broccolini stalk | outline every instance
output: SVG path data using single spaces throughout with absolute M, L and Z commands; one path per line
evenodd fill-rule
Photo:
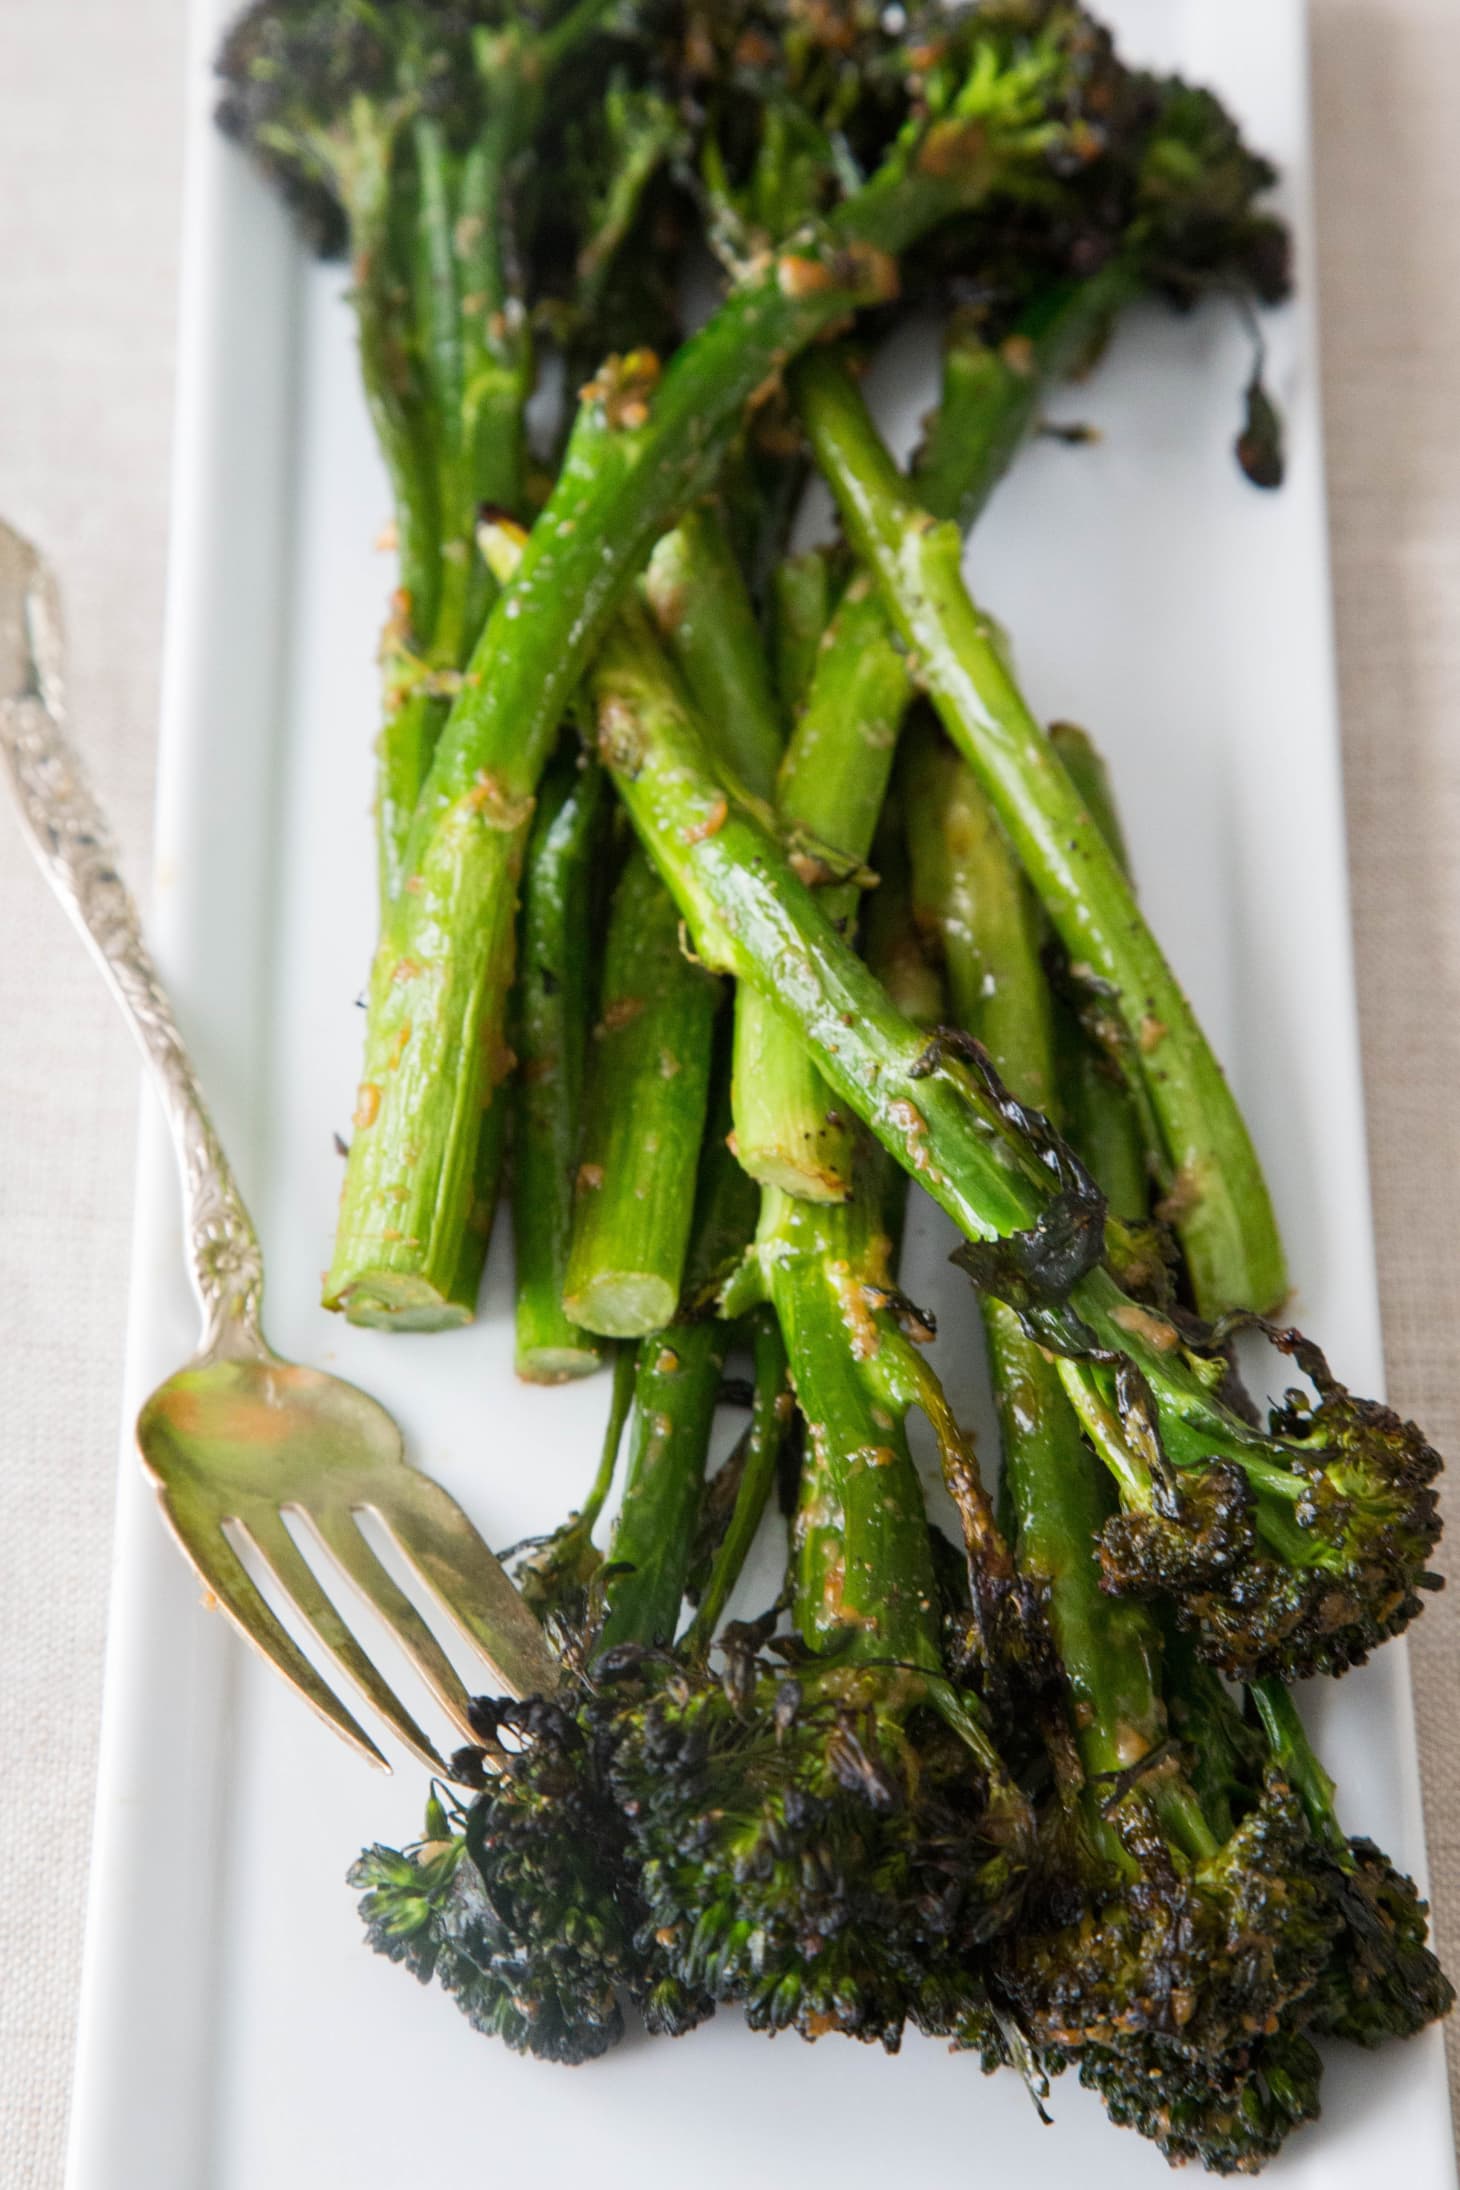
M 920 501 L 936 516 L 955 519 L 966 533 L 979 513 L 987 482 L 1003 474 L 1036 422 L 1049 379 L 1027 327 L 1018 326 L 1000 341 L 990 341 L 978 313 L 954 313 L 944 333 L 939 397 L 910 470 Z M 1080 285 L 1056 284 L 1037 298 L 1034 306 L 1042 316 L 1047 303 L 1057 315 L 1086 293 Z M 1113 307 L 1124 301 L 1124 295 L 1111 298 Z
M 583 1509 L 543 1542 L 530 1546 L 515 1575 L 519 1586 L 541 1616 L 567 1635 L 591 1636 L 603 1616 L 592 1587 L 605 1565 L 591 1535 L 615 1476 L 623 1430 L 633 1416 L 630 1470 L 608 1562 L 634 1569 L 633 1576 L 616 1577 L 608 1597 L 620 1640 L 667 1640 L 690 1571 L 690 1545 L 720 1374 L 730 1333 L 705 1321 L 728 1277 L 741 1263 L 753 1234 L 757 1196 L 727 1149 L 728 1101 L 723 1063 L 716 1066 L 716 1093 L 694 1193 L 693 1229 L 685 1274 L 685 1312 L 641 1344 L 616 1346 L 612 1405 L 597 1474 Z M 627 1635 L 639 1612 L 648 1612 L 648 1628 Z
M 712 733 L 721 767 L 756 798 L 771 799 L 784 739 L 782 719 L 748 591 L 721 524 L 701 505 L 660 542 L 651 558 L 645 584 L 646 601 L 667 653 L 679 670 L 698 715 Z M 734 1128 L 736 1156 L 752 1178 L 765 1178 L 762 1152 L 779 1099 L 781 1050 L 789 1038 L 770 1028 L 754 991 L 739 989 L 734 997 Z
M 1039 953 L 1038 910 L 971 770 L 945 743 L 935 723 L 920 719 L 909 731 L 903 784 L 915 920 L 943 963 L 954 1023 L 981 1039 L 999 1073 L 1019 1099 L 1053 1118 L 1057 1113 L 1050 1000 Z
M 912 1407 L 921 1408 L 935 1432 L 944 1474 L 966 1533 L 975 1614 L 987 1630 L 1009 1572 L 969 1442 L 959 1429 L 936 1375 L 916 1345 L 931 1335 L 895 1288 L 883 1182 L 884 1157 L 863 1144 L 854 1199 L 831 1208 L 766 1188 L 755 1250 L 760 1279 L 779 1319 L 809 1445 L 797 1545 L 796 1617 L 803 1636 L 821 1649 L 892 1660 L 936 1674 L 942 1662 L 927 1521 L 906 1439 L 905 1420 Z
M 895 292 L 898 254 L 942 224 L 1018 184 L 1095 158 L 1103 139 L 1085 103 L 1108 100 L 1110 67 L 1079 11 L 1061 9 L 1033 25 L 970 14 L 949 20 L 935 64 L 919 84 L 918 106 L 883 132 L 881 165 L 824 218 L 803 226 L 805 195 L 794 228 L 744 271 L 726 301 L 662 371 L 652 354 L 611 359 L 587 392 L 557 481 L 509 589 L 495 602 L 438 745 L 405 850 L 403 884 L 386 915 L 369 989 L 361 1127 L 352 1143 L 325 1303 L 350 1312 L 426 1320 L 455 1265 L 487 1085 L 482 1061 L 499 1050 L 513 959 L 512 902 L 537 783 L 573 688 L 654 538 L 710 484 L 746 404 L 797 352 L 849 312 Z M 829 193 L 841 185 L 834 161 L 823 177 Z
M 925 951 L 918 933 L 913 906 L 912 876 L 906 841 L 905 816 L 897 795 L 885 811 L 873 848 L 873 861 L 879 884 L 870 894 L 864 922 L 864 958 L 897 1009 L 911 1023 L 929 1030 L 947 1021 L 947 998 L 941 972 Z
M 639 1337 L 661 1329 L 677 1312 L 694 1207 L 694 1184 L 706 1117 L 718 985 L 681 950 L 678 912 L 646 857 L 635 847 L 615 888 L 605 948 L 600 1012 L 591 1043 L 571 1238 L 564 1280 L 563 1309 L 572 1323 L 607 1337 Z
M 717 1062 L 710 1126 L 704 1137 L 693 1198 L 693 1229 L 683 1277 L 686 1311 L 639 1345 L 630 1459 L 622 1505 L 606 1555 L 610 1577 L 601 1643 L 607 1648 L 628 1644 L 652 1649 L 673 1642 L 691 1568 L 713 1419 L 733 1331 L 711 1312 L 730 1271 L 740 1264 L 755 1222 L 755 1192 L 726 1145 L 727 1100 L 723 1059 Z
M 1087 979 L 1077 985 L 1078 1010 L 1069 1003 L 1056 1010 L 1056 1034 L 1061 1056 L 1061 1082 L 1071 1141 L 1092 1170 L 1116 1214 L 1134 1223 L 1148 1217 L 1154 1193 L 1164 1197 L 1171 1183 L 1158 1121 L 1137 1065 L 1129 1058 L 1129 1040 L 1122 1020 L 1103 993 Z M 1049 736 L 1086 808 L 1129 880 L 1130 860 L 1106 765 L 1089 734 L 1075 724 L 1061 721 L 1050 726 Z
M 1099 1187 L 1112 1214 L 1132 1227 L 1148 1221 L 1152 1198 L 1152 1167 L 1137 1105 L 1128 1098 L 1128 1083 L 1108 1053 L 1089 1038 L 1074 1012 L 1060 1001 L 1055 1008 L 1055 1036 L 1059 1082 L 1064 1100 L 1064 1134 Z
M 641 614 L 628 610 L 607 637 L 590 676 L 600 752 L 641 839 L 679 903 L 702 961 L 770 994 L 812 1047 L 835 1091 L 974 1238 L 997 1238 L 1036 1223 L 1051 1196 L 1042 1167 L 1024 1143 L 1011 1139 L 958 1065 L 927 1070 L 928 1040 L 894 1011 L 873 976 L 839 936 L 770 833 L 761 813 L 720 779 L 702 733 Z
M 582 1506 L 545 1538 L 528 1540 L 519 1550 L 512 1577 L 521 1595 L 561 1645 L 583 1627 L 590 1589 L 602 1567 L 602 1555 L 593 1543 L 593 1532 L 615 1480 L 624 1431 L 633 1407 L 638 1354 L 631 1344 L 613 1346 L 613 1377 L 611 1402 L 595 1476 Z
M 1108 766 L 1090 734 L 1079 725 L 1065 720 L 1050 724 L 1048 735 L 1088 812 L 1128 879 L 1132 870 L 1127 840 L 1115 799 Z
M 717 1318 L 677 1324 L 641 1342 L 638 1351 L 629 1463 L 623 1503 L 609 1544 L 606 1612 L 600 1641 L 606 1649 L 629 1641 L 651 1647 L 671 1644 L 677 1631 L 713 1424 L 732 1332 Z
M 757 814 L 719 779 L 700 733 L 641 618 L 622 617 L 592 676 L 600 751 L 640 837 L 679 903 L 702 959 L 767 992 L 801 1033 L 833 1090 L 958 1223 L 968 1244 L 959 1255 L 981 1286 L 1015 1307 L 1038 1342 L 1062 1354 L 1061 1375 L 1086 1431 L 1120 1483 L 1123 1513 L 1103 1535 L 1102 1554 L 1111 1587 L 1170 1596 L 1214 1660 L 1234 1675 L 1344 1668 L 1416 1616 L 1438 1527 L 1433 1484 L 1440 1462 L 1414 1425 L 1349 1394 L 1298 1332 L 1268 1331 L 1317 1387 L 1317 1404 L 1291 1393 L 1264 1431 L 1233 1412 L 1217 1395 L 1227 1367 L 1219 1345 L 1123 1290 L 1114 1270 L 1151 1272 L 1149 1253 L 1107 1219 L 1090 1182 L 1039 1116 L 1022 1110 L 959 1037 L 928 1039 L 904 1019 L 826 919 Z
M 1048 1592 L 1051 1621 L 1087 1775 L 1109 1778 L 1157 1747 L 1166 1733 L 1153 1676 L 1154 1644 L 1147 1609 L 1102 1601 L 1092 1543 L 1114 1506 L 1063 1393 L 1058 1370 L 1004 1303 L 988 1298 L 982 1310 L 1005 1461 L 1006 1491 L 1018 1516 L 1021 1564 Z M 937 944 L 955 1023 L 981 1039 L 1007 1085 L 1050 1115 L 1056 1111 L 1051 1002 L 1039 956 L 1036 907 L 970 769 L 945 745 L 935 724 L 920 720 L 909 733 L 904 765 L 904 792 L 917 924 Z M 1089 1824 L 1118 1865 L 1120 1850 L 1093 1815 Z M 1167 1822 L 1190 1836 L 1189 1824 L 1178 1815 Z
M 668 655 L 679 670 L 701 716 L 714 727 L 725 767 L 756 795 L 770 795 L 784 740 L 780 707 L 771 681 L 752 602 L 717 509 L 698 503 L 655 547 L 646 574 L 644 594 Z
M 432 422 L 428 444 L 434 459 L 440 528 L 440 576 L 423 646 L 391 649 L 386 662 L 387 715 L 381 738 L 378 807 L 382 898 L 388 902 L 402 879 L 401 858 L 414 810 L 447 709 L 446 702 L 478 634 L 495 588 L 475 547 L 476 512 L 483 503 L 515 511 L 524 503 L 524 415 L 535 377 L 527 304 L 509 269 L 516 242 L 506 231 L 514 172 L 538 126 L 551 68 L 544 39 L 516 25 L 489 45 L 476 47 L 483 106 L 475 135 L 462 153 L 439 115 L 424 112 L 414 124 L 417 241 L 412 268 Z M 577 36 L 593 27 L 585 16 Z
M 774 788 L 782 832 L 806 846 L 797 855 L 809 880 L 827 871 L 812 842 L 853 869 L 865 863 L 886 790 L 906 689 L 904 666 L 886 642 L 881 605 L 864 585 L 859 599 L 843 603 L 819 652 L 805 701 Z M 852 1132 L 799 1038 L 771 1003 L 744 989 L 738 998 L 736 1026 L 736 1135 L 741 1162 L 761 1182 L 816 1201 L 844 1201 L 851 1186 Z M 859 892 L 856 882 L 839 882 L 822 892 L 826 916 L 845 933 L 855 925 Z
M 694 1618 L 684 1638 L 684 1648 L 691 1656 L 708 1654 L 725 1609 L 751 1549 L 774 1486 L 782 1448 L 795 1410 L 787 1379 L 787 1356 L 776 1317 L 764 1309 L 751 1318 L 754 1365 L 751 1420 L 739 1456 L 735 1497 L 723 1536 L 714 1550 Z
M 517 1375 L 530 1381 L 552 1383 L 589 1373 L 600 1364 L 603 1350 L 599 1339 L 569 1320 L 562 1305 L 572 1220 L 582 1112 L 585 1054 L 593 988 L 592 920 L 594 868 L 603 837 L 604 805 L 602 771 L 566 748 L 548 771 L 534 820 L 524 873 L 513 1045 L 519 1063 L 515 1083 L 512 1181 Z
M 793 723 L 807 696 L 822 639 L 830 621 L 833 605 L 831 570 L 826 551 L 818 548 L 799 555 L 784 557 L 774 568 L 771 581 L 773 605 L 772 625 L 774 673 L 783 719 Z
M 608 1649 L 627 1644 L 654 1650 L 673 1641 L 690 1574 L 714 1415 L 733 1331 L 713 1311 L 732 1269 L 738 1268 L 755 1227 L 755 1190 L 726 1145 L 729 1104 L 725 1058 L 719 1056 L 714 1073 L 714 1095 L 694 1192 L 694 1227 L 685 1265 L 685 1313 L 639 1344 L 635 1377 L 635 1424 L 622 1505 L 609 1544 L 609 1583 L 601 1642 Z
M 953 1023 L 982 1042 L 1006 1086 L 1049 1116 L 1057 1115 L 1051 1001 L 1039 955 L 1037 909 L 968 766 L 947 747 L 935 722 L 919 716 L 910 724 L 904 744 L 901 786 L 910 859 L 913 921 L 943 969 Z M 1045 1527 L 1062 1468 L 1084 1477 L 1097 1473 L 1061 1387 L 1059 1370 L 1003 1301 L 987 1296 L 980 1305 L 1005 1458 L 1004 1499 L 1019 1515 L 1024 1568 L 1044 1587 L 1071 1562 L 1057 1535 Z M 1055 1641 L 1073 1688 L 1074 1713 L 1089 1737 L 1083 1759 L 1088 1772 L 1117 1770 L 1115 1746 L 1154 1748 L 1162 1737 L 1155 1713 L 1141 1700 L 1139 1652 L 1123 1676 L 1118 1652 L 1111 1655 L 1109 1692 L 1087 1697 L 1084 1687 L 1100 1654 L 1090 1648 L 1091 1595 L 1100 1581 L 1089 1545 L 1114 1502 L 1094 1495 L 1099 1485 L 1067 1494 L 1091 1524 L 1076 1570 L 1050 1600 Z M 1127 1610 L 1126 1636 L 1143 1636 L 1150 1615 Z M 1095 1634 L 1122 1626 L 1120 1613 L 1097 1616 Z
M 795 373 L 798 404 L 854 545 L 877 579 L 904 641 L 917 656 L 921 680 L 1001 819 L 1067 950 L 1109 984 L 1133 1045 L 1176 1179 L 1170 1210 L 1181 1235 L 1198 1303 L 1207 1313 L 1272 1309 L 1286 1292 L 1286 1276 L 1272 1208 L 1247 1129 L 1189 1005 L 1150 932 L 1118 863 L 1020 693 L 992 628 L 970 600 L 961 577 L 961 548 L 955 527 L 933 524 L 913 499 L 881 442 L 861 397 L 840 366 L 825 357 L 805 360 Z

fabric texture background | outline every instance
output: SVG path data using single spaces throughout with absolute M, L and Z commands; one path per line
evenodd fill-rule
M 1460 1084 L 1460 161 L 1451 124 L 1460 48 L 1456 0 L 1312 0 L 1320 263 L 1301 272 L 1320 286 L 1333 547 L 1361 1008 L 1390 1397 L 1459 1454 L 1460 1164 L 1454 1092 Z M 91 1822 L 132 1199 L 137 1073 L 127 1036 L 9 821 L 0 814 L 0 1286 L 5 1325 L 0 1560 L 0 2178 L 15 2190 L 46 2190 L 61 2181 Z M 66 595 L 74 721 L 134 876 L 147 871 L 165 563 L 180 201 L 184 0 L 2 0 L 0 31 L 0 510 L 54 556 Z M 1460 1635 L 1460 1586 L 1431 1605 L 1413 1640 L 1434 1898 L 1449 1967 L 1460 1971 L 1460 1727 L 1453 1701 Z M 1460 1584 L 1460 1524 L 1452 1524 L 1451 1571 Z

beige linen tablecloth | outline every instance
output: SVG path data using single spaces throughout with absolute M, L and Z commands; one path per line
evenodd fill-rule
M 1390 1392 L 1452 1454 L 1460 1452 L 1460 1158 L 1455 1125 L 1460 1055 L 1460 161 L 1452 119 L 1460 66 L 1460 0 L 1313 0 L 1313 24 L 1328 452 L 1358 957 Z M 132 1191 L 137 1072 L 124 1033 L 3 814 L 0 821 L 0 1878 L 0 2179 L 12 2190 L 60 2182 L 90 1830 Z M 68 598 L 75 721 L 134 874 L 146 872 L 165 555 L 179 201 L 184 0 L 0 0 L 0 512 L 49 547 Z M 1460 1719 L 1455 1708 L 1460 1591 L 1432 1605 L 1414 1641 L 1434 1893 L 1449 1966 L 1460 1970 Z

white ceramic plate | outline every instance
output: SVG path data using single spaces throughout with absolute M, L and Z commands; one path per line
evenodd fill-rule
M 423 1781 L 409 1763 L 389 1782 L 356 1762 L 203 1611 L 143 1492 L 126 1431 L 70 2190 L 400 2190 L 438 2175 L 620 2190 L 654 2180 L 736 2190 L 749 2183 L 1009 2180 L 1040 2190 L 1161 2180 L 1164 2164 L 1072 2087 L 1056 2089 L 1057 2127 L 1041 2131 L 1020 2087 L 915 2041 L 896 2060 L 851 2045 L 751 2038 L 729 2015 L 675 2047 L 634 2044 L 576 2073 L 521 2061 L 472 2034 L 448 2001 L 366 1953 L 342 1872 L 362 1842 L 418 1830 Z M 549 1524 L 580 1495 L 606 1399 L 602 1382 L 546 1393 L 514 1383 L 502 1241 L 477 1327 L 445 1338 L 389 1338 L 349 1330 L 316 1305 L 338 1183 L 330 1133 L 351 1111 L 373 911 L 369 810 L 376 631 L 389 570 L 373 549 L 387 501 L 358 393 L 339 275 L 307 266 L 263 190 L 210 129 L 208 67 L 222 8 L 196 0 L 182 381 L 153 934 L 269 1251 L 268 1327 L 282 1351 L 353 1374 L 397 1412 L 418 1458 L 451 1485 L 498 1544 Z M 1221 313 L 1128 326 L 1095 382 L 1056 407 L 1104 429 L 1097 448 L 1034 447 L 978 532 L 971 565 L 980 594 L 1012 628 L 1035 703 L 1089 724 L 1114 758 L 1147 905 L 1233 1075 L 1276 1184 L 1305 1322 L 1359 1389 L 1376 1391 L 1381 1371 L 1350 960 L 1322 490 L 1303 12 L 1298 0 L 1106 0 L 1131 53 L 1214 84 L 1283 166 L 1303 293 L 1271 326 L 1272 379 L 1289 416 L 1290 480 L 1276 497 L 1246 487 L 1229 454 L 1247 355 L 1241 331 Z M 1334 2056 L 1322 2125 L 1294 2140 L 1283 2179 L 1340 2190 L 1401 2170 L 1408 2190 L 1445 2190 L 1455 2181 L 1440 2037 L 1434 2034 L 1379 2058 Z M 1424 1859 L 1406 1658 L 1391 1647 L 1377 1665 L 1312 1699 L 1349 1819 L 1417 1869 Z M 195 1343 L 169 1162 L 150 1110 L 142 1134 L 126 1416 Z M 915 1233 L 912 1287 L 967 1333 L 968 1306 L 931 1217 Z M 922 400 L 912 359 L 891 391 L 904 420 Z M 978 1411 L 962 1362 L 944 1358 L 957 1395 Z

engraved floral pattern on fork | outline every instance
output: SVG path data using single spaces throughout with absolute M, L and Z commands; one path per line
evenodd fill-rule
M 194 1280 L 207 1321 L 204 1348 L 258 1352 L 263 1272 L 260 1245 L 213 1125 L 174 1017 L 145 943 L 135 903 L 119 872 L 106 823 L 65 732 L 59 615 L 51 575 L 31 550 L 0 526 L 0 592 L 18 582 L 20 597 L 6 611 L 23 619 L 24 688 L 0 695 L 0 743 L 24 821 L 51 884 L 88 941 L 124 1010 L 155 1076 L 182 1171 L 187 1241 Z

